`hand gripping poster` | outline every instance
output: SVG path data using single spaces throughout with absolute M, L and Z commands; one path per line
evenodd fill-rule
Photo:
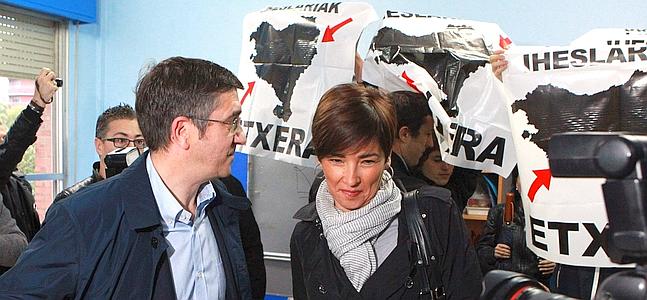
M 556 178 L 551 176 L 547 156 L 549 141 L 553 134 L 565 132 L 586 132 L 593 131 L 612 132 L 621 131 L 636 134 L 647 134 L 647 34 L 644 30 L 600 29 L 586 34 L 567 47 L 513 47 L 505 54 L 510 65 L 503 75 L 503 84 L 510 93 L 511 123 L 517 155 L 526 220 L 527 245 L 538 255 L 553 261 L 573 265 L 609 267 L 617 266 L 610 261 L 606 252 L 605 241 L 607 218 L 601 186 L 605 179 Z M 621 197 L 612 200 L 618 205 L 623 205 Z
M 387 11 L 377 32 L 374 36 L 364 63 L 362 77 L 365 81 L 390 91 L 407 90 L 424 94 L 427 98 L 435 120 L 436 135 L 440 146 L 443 160 L 454 165 L 508 176 L 516 163 L 515 152 L 508 120 L 508 109 L 502 84 L 494 76 L 488 63 L 489 56 L 493 51 L 508 47 L 512 42 L 497 24 L 392 11 Z
M 243 128 L 248 142 L 240 148 L 242 152 L 295 164 L 313 167 L 316 163 L 309 142 L 311 138 L 310 124 L 320 97 L 328 89 L 338 84 L 352 82 L 356 55 L 355 45 L 364 27 L 378 17 L 371 6 L 365 3 L 333 2 L 329 3 L 303 4 L 281 7 L 269 7 L 261 11 L 250 13 L 244 19 L 243 38 L 239 76 L 246 88 L 241 94 Z

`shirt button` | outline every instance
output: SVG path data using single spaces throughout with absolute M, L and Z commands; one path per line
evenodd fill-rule
M 200 278 L 204 277 L 204 272 L 200 271 L 198 272 L 197 273 L 197 277 Z
M 324 294 L 328 293 L 327 292 L 326 288 L 321 284 L 319 284 L 318 289 L 319 293 Z

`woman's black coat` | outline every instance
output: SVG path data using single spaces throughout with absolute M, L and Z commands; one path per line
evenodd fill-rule
M 421 286 L 421 276 L 415 272 L 415 255 L 412 251 L 404 213 L 398 215 L 398 242 L 396 247 L 363 286 L 360 292 L 356 291 L 347 277 L 337 258 L 330 252 L 315 206 L 317 202 L 311 202 L 296 213 L 295 218 L 300 220 L 293 232 L 290 245 L 292 266 L 293 295 L 295 299 L 418 299 Z M 436 187 L 426 186 L 420 188 L 419 209 L 432 240 L 432 249 L 440 267 L 442 280 L 448 299 L 477 299 L 481 290 L 481 276 L 475 252 L 469 244 L 465 226 L 448 190 Z

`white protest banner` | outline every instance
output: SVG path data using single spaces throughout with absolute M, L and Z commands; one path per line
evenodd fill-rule
M 243 39 L 239 72 L 238 76 L 246 87 L 241 96 L 243 128 L 247 137 L 247 143 L 240 148 L 241 152 L 311 167 L 316 164 L 311 151 L 307 149 L 311 139 L 310 124 L 320 97 L 328 89 L 338 84 L 351 82 L 353 78 L 356 53 L 355 46 L 362 31 L 367 24 L 377 19 L 376 13 L 369 4 L 356 2 L 333 2 L 329 3 L 303 4 L 280 7 L 271 7 L 247 15 L 244 20 Z
M 503 83 L 511 95 L 510 101 L 511 111 L 510 119 L 517 154 L 526 221 L 526 230 L 528 245 L 537 255 L 556 262 L 573 265 L 609 267 L 617 266 L 610 261 L 605 251 L 603 237 L 607 218 L 601 186 L 605 179 L 555 178 L 551 176 L 547 158 L 548 143 L 552 134 L 573 131 L 579 132 L 598 131 L 625 131 L 647 135 L 647 43 L 647 33 L 643 30 L 606 29 L 594 31 L 585 35 L 566 47 L 513 47 L 505 54 L 510 65 L 503 75 Z M 621 205 L 622 199 L 612 199 Z
M 379 30 L 373 38 L 363 69 L 362 77 L 365 81 L 390 91 L 409 90 L 424 94 L 427 98 L 436 122 L 436 133 L 444 161 L 458 166 L 491 172 L 506 176 L 510 173 L 516 163 L 514 147 L 509 124 L 505 93 L 501 84 L 492 74 L 488 61 L 491 52 L 510 46 L 511 41 L 496 24 L 392 11 L 387 11 Z

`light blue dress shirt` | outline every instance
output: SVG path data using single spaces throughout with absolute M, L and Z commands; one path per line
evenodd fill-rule
M 219 252 L 218 245 L 205 209 L 210 202 L 215 199 L 217 193 L 209 181 L 203 185 L 197 196 L 197 205 L 195 218 L 182 207 L 163 182 L 153 165 L 150 154 L 148 155 L 146 164 L 153 193 L 162 218 L 163 233 L 169 246 L 167 253 L 170 260 L 170 266 L 173 278 L 177 299 L 225 299 L 226 282 L 222 260 Z

